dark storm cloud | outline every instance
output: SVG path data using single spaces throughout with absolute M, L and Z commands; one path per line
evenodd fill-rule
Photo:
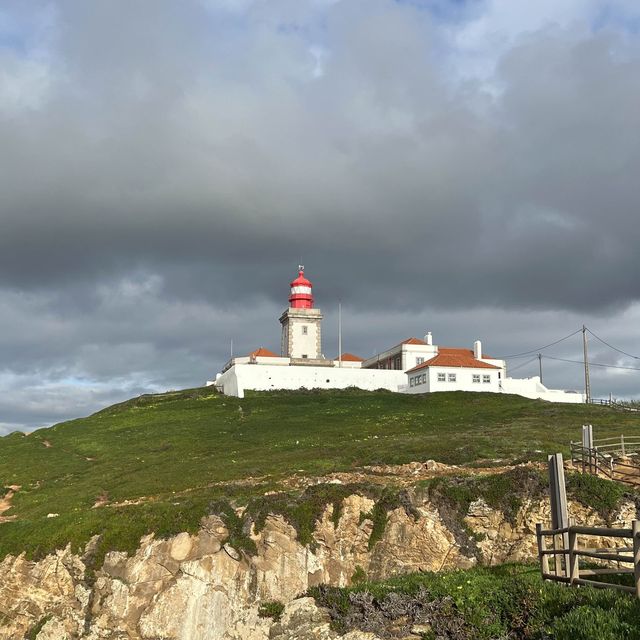
M 240 285 L 248 296 L 281 279 L 283 266 L 303 257 L 322 281 L 334 281 L 345 271 L 376 281 L 376 295 L 359 301 L 369 306 L 382 296 L 406 303 L 405 291 L 422 287 L 423 271 L 431 274 L 429 292 L 444 305 L 490 301 L 502 305 L 591 307 L 629 301 L 638 297 L 635 208 L 637 198 L 639 63 L 636 50 L 619 35 L 551 30 L 529 36 L 503 56 L 496 80 L 504 92 L 483 109 L 480 85 L 453 85 L 440 75 L 434 55 L 438 35 L 424 13 L 388 2 L 336 4 L 328 10 L 323 76 L 314 78 L 311 45 L 300 32 L 279 30 L 278 8 L 227 32 L 215 26 L 222 13 L 206 13 L 204 6 L 155 3 L 151 16 L 146 2 L 120 4 L 65 2 L 58 5 L 50 68 L 52 88 L 40 108 L 5 118 L 0 129 L 3 142 L 3 232 L 0 244 L 0 269 L 5 285 L 36 288 L 128 271 L 141 264 L 180 282 L 174 293 L 227 296 Z M 184 287 L 179 271 L 198 265 L 228 274 Z M 238 258 L 261 271 L 238 268 Z
M 31 373 L 38 383 L 80 379 L 132 389 L 200 384 L 226 356 L 231 337 L 239 349 L 277 345 L 277 314 L 286 300 L 286 285 L 299 260 L 306 264 L 329 317 L 338 299 L 347 301 L 359 323 L 353 350 L 364 352 L 441 323 L 453 340 L 470 341 L 469 332 L 499 337 L 501 349 L 544 342 L 547 334 L 523 310 L 555 314 L 548 331 L 552 338 L 581 317 L 601 318 L 634 305 L 640 295 L 637 211 L 639 155 L 640 47 L 623 25 L 593 30 L 598 2 L 569 4 L 548 20 L 509 24 L 512 11 L 497 0 L 430 13 L 422 5 L 388 0 L 235 2 L 62 1 L 0 8 L 0 194 L 0 284 L 2 288 L 0 354 L 11 385 Z M 478 47 L 493 24 L 508 34 L 500 48 Z M 18 414 L 7 408 L 5 423 L 19 424 Z M 467 328 L 455 333 L 451 313 Z M 528 329 L 521 336 L 515 322 Z

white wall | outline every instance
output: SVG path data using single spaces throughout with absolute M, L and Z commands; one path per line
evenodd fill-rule
M 216 381 L 216 386 L 226 394 L 244 398 L 244 390 L 253 390 L 264 391 L 281 389 L 286 390 L 294 390 L 302 388 L 340 389 L 354 386 L 361 389 L 374 391 L 381 388 L 396 392 L 399 386 L 407 381 L 403 371 L 383 370 L 373 370 L 346 368 L 305 366 L 291 366 L 287 367 L 264 365 L 238 364 L 222 374 Z
M 344 360 L 341 361 L 337 359 L 333 361 L 335 367 L 347 368 L 354 369 L 361 369 L 362 361 Z
M 498 377 L 499 369 L 452 367 L 430 367 L 406 374 L 407 378 L 404 391 L 410 393 L 418 393 L 448 391 L 460 391 L 492 392 L 496 393 L 500 392 L 500 381 Z M 411 386 L 409 378 L 426 375 L 426 383 L 415 384 Z M 473 375 L 480 375 L 480 383 L 473 383 Z M 445 379 L 444 383 L 438 380 L 438 374 L 445 374 Z M 490 382 L 485 384 L 483 376 L 490 375 Z M 456 376 L 455 382 L 448 380 L 451 374 Z
M 402 370 L 406 370 L 414 367 L 418 364 L 417 358 L 422 357 L 425 361 L 433 357 L 437 354 L 437 346 L 433 345 L 417 345 L 404 343 L 397 345 L 391 349 L 383 352 L 365 360 L 362 364 L 363 368 L 372 367 L 376 367 L 379 362 L 384 362 L 391 358 L 400 355 Z
M 302 358 L 304 354 L 309 359 L 321 358 L 321 354 L 318 349 L 320 342 L 319 338 L 320 324 L 317 320 L 311 318 L 307 319 L 290 317 L 289 328 L 291 347 L 290 357 L 295 358 Z M 303 332 L 306 328 L 306 334 Z
M 497 381 L 498 370 L 442 367 L 429 367 L 419 372 L 427 374 L 427 383 L 409 387 L 407 374 L 398 370 L 384 370 L 305 366 L 283 366 L 275 364 L 236 364 L 216 378 L 215 386 L 229 396 L 244 397 L 244 390 L 264 391 L 281 389 L 288 390 L 319 388 L 325 389 L 354 387 L 372 391 L 382 388 L 392 391 L 415 394 L 431 392 L 460 390 L 481 392 L 510 393 L 534 399 L 566 403 L 584 403 L 584 394 L 548 389 L 540 383 L 539 378 L 519 379 L 508 378 Z M 437 382 L 437 373 L 456 373 L 456 382 Z M 472 374 L 491 375 L 491 383 L 472 383 Z
M 402 344 L 402 352 L 403 370 L 411 369 L 418 365 L 423 363 L 437 355 L 437 346 L 433 345 L 424 345 Z M 418 360 L 422 358 L 421 362 Z
M 560 390 L 548 389 L 541 383 L 539 377 L 536 376 L 531 378 L 521 379 L 506 378 L 502 380 L 501 387 L 502 392 L 520 395 L 532 399 L 541 399 L 554 402 L 573 403 L 585 403 L 585 398 L 583 392 L 575 392 Z

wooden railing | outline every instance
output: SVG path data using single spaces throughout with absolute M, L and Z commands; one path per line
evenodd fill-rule
M 582 443 L 571 441 L 570 446 L 572 463 L 581 467 L 582 472 L 594 475 L 602 475 L 612 480 L 622 482 L 632 486 L 640 486 L 640 464 L 633 464 L 633 458 L 640 458 L 640 437 L 618 437 L 594 439 L 592 447 L 585 447 Z
M 618 401 L 614 399 L 610 398 L 591 398 L 589 401 L 590 404 L 594 404 L 606 406 L 624 411 L 636 412 L 640 411 L 640 410 L 637 406 L 633 406 L 627 403 Z
M 631 529 L 625 529 L 573 526 L 555 529 L 543 529 L 539 522 L 536 526 L 536 533 L 541 574 L 543 579 L 574 585 L 588 585 L 598 588 L 616 589 L 636 594 L 640 599 L 640 521 L 634 520 Z M 581 548 L 578 543 L 580 536 L 611 537 L 632 540 L 632 545 L 612 548 Z M 600 576 L 625 575 L 632 574 L 634 586 L 601 581 L 594 578 Z M 580 568 L 580 558 L 587 558 L 592 562 L 597 561 L 608 562 L 608 566 L 593 568 Z M 547 538 L 552 538 L 551 549 L 547 544 Z M 616 562 L 619 566 L 610 566 Z

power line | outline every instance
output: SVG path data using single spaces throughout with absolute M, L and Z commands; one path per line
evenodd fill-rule
M 560 343 L 568 339 L 581 332 L 583 328 L 579 328 L 579 329 L 560 339 L 541 347 L 528 351 L 516 354 L 504 356 L 500 359 L 509 359 L 527 356 L 527 355 L 540 352 L 545 349 Z
M 589 362 L 589 366 L 593 366 L 616 369 L 640 371 L 640 367 L 630 367 L 626 366 L 605 364 L 601 363 L 597 363 Z M 569 359 L 561 358 L 546 355 L 542 357 L 552 360 L 583 365 L 584 365 L 584 361 L 573 360 Z
M 535 357 L 524 363 L 522 363 L 512 368 L 509 368 L 509 373 L 512 373 L 517 370 L 531 364 L 532 363 L 539 358 L 538 357 L 537 354 Z
M 605 345 L 610 348 L 616 351 L 633 359 L 640 360 L 640 356 L 636 356 L 620 349 L 612 345 L 604 340 L 594 333 L 591 329 L 587 328 L 587 330 L 592 336 Z

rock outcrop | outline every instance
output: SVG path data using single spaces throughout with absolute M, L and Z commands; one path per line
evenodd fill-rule
M 369 549 L 373 523 L 369 517 L 374 501 L 356 494 L 344 499 L 339 521 L 335 525 L 330 505 L 316 524 L 311 546 L 300 545 L 295 529 L 280 516 L 268 517 L 262 530 L 252 535 L 258 554 L 251 556 L 227 545 L 228 532 L 220 517 L 207 516 L 196 536 L 184 533 L 163 541 L 147 535 L 133 555 L 111 551 L 90 581 L 84 560 L 67 548 L 34 563 L 23 556 L 5 558 L 0 564 L 0 600 L 3 617 L 0 640 L 13 640 L 29 637 L 39 640 L 288 640 L 335 639 L 339 637 L 329 626 L 329 618 L 308 598 L 301 597 L 309 587 L 323 583 L 346 587 L 357 573 L 377 580 L 399 573 L 471 566 L 479 562 L 491 564 L 535 558 L 535 523 L 549 520 L 547 500 L 525 498 L 516 514 L 505 515 L 479 499 L 472 503 L 462 522 L 474 548 L 459 544 L 459 534 L 447 527 L 436 505 L 414 495 L 413 515 L 401 507 L 390 512 L 383 536 Z M 570 505 L 573 517 L 586 524 L 602 524 L 597 514 L 577 504 Z M 285 607 L 278 621 L 260 615 L 260 603 L 280 601 Z M 618 524 L 629 523 L 636 515 L 635 503 L 624 503 L 615 516 Z M 371 633 L 353 632 L 342 638 L 350 640 L 376 640 Z M 598 544 L 613 545 L 613 541 L 601 540 Z

